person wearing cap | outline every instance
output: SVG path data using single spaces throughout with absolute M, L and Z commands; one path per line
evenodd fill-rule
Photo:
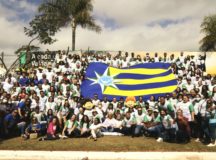
M 94 108 L 92 111 L 92 116 L 90 118 L 91 122 L 94 122 L 94 119 L 97 118 L 100 120 L 101 123 L 104 119 L 105 118 L 101 117 L 100 113 L 99 115 L 96 109 Z
M 163 127 L 161 122 L 160 115 L 158 109 L 154 109 L 153 111 L 152 120 L 149 122 L 147 128 L 148 126 L 147 131 L 150 136 L 155 136 L 153 137 L 159 138 L 163 130 Z
M 168 114 L 165 112 L 167 111 L 162 109 L 160 112 L 160 120 L 162 124 L 163 128 L 164 129 L 161 129 L 159 136 L 157 140 L 157 142 L 167 141 L 170 142 L 175 142 L 175 136 L 176 126 L 174 125 L 174 121 L 172 117 Z
M 43 67 L 41 66 L 39 66 L 37 72 L 37 76 L 39 80 L 42 79 L 42 75 L 44 74 Z
M 122 129 L 122 133 L 127 136 L 131 136 L 134 137 L 134 132 L 136 124 L 136 120 L 134 116 L 133 117 L 129 111 L 127 112 L 126 112 L 124 120 L 123 118 L 123 123 L 122 127 L 123 125 Z
M 144 120 L 145 112 L 144 114 L 142 108 L 139 104 L 137 108 L 137 109 L 134 115 L 136 120 L 136 126 L 134 132 L 134 136 L 135 136 L 137 137 L 142 135 L 144 128 Z
M 52 79 L 55 74 L 54 73 L 52 69 L 52 65 L 50 62 L 47 66 L 47 70 L 43 73 L 45 73 L 47 78 L 49 82 L 52 82 Z
M 149 128 L 151 121 L 152 123 L 153 117 L 153 108 L 149 107 L 147 110 L 147 114 L 144 115 L 143 121 L 144 125 L 144 129 L 147 130 Z

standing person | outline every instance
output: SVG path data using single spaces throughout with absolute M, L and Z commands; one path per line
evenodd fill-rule
M 190 142 L 191 129 L 190 128 L 187 118 L 186 119 L 183 115 L 183 111 L 180 109 L 178 109 L 177 112 L 177 116 L 174 122 L 178 123 L 177 124 L 178 129 L 176 133 L 176 137 L 177 143 L 186 143 Z
M 162 96 L 162 97 L 159 98 L 158 108 L 160 112 L 161 109 L 165 109 L 167 113 L 168 114 L 172 116 L 173 117 L 175 117 L 174 107 L 169 101 L 165 99 L 166 98 Z
M 216 107 L 214 106 L 212 101 L 210 100 L 207 101 L 207 106 L 206 117 L 208 120 L 209 133 L 210 139 L 211 142 L 206 146 L 211 147 L 212 147 L 216 146 L 216 141 L 215 143 L 216 137 Z
M 47 134 L 45 138 L 43 137 L 39 139 L 39 141 L 48 140 L 55 140 L 60 139 L 58 134 L 57 133 L 57 132 L 59 128 L 58 122 L 58 118 L 57 117 L 53 117 L 52 121 L 49 123 L 47 130 Z
M 184 117 L 187 118 L 188 121 L 191 129 L 192 135 L 194 135 L 194 114 L 195 116 L 194 112 L 194 108 L 193 104 L 189 101 L 189 99 L 187 95 L 185 95 L 184 94 L 182 103 L 179 103 L 177 107 L 177 110 L 180 109 L 182 110 L 183 114 Z

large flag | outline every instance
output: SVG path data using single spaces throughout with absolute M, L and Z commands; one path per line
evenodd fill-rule
M 135 65 L 127 68 L 120 68 L 122 69 L 111 67 L 103 63 L 95 62 L 97 63 L 90 63 L 86 70 L 85 79 L 82 83 L 81 88 L 81 95 L 85 98 L 93 98 L 94 94 L 98 94 L 99 99 L 101 99 L 106 95 L 110 101 L 114 96 L 118 99 L 121 97 L 133 96 L 137 97 L 141 96 L 145 99 L 147 99 L 152 95 L 156 97 L 166 95 L 164 94 L 171 93 L 176 90 L 177 86 L 177 81 L 175 76 L 172 72 L 172 70 L 169 63 L 147 63 Z

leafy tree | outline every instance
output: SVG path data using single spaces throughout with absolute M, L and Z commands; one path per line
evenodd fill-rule
M 216 51 L 216 15 L 212 15 L 204 17 L 203 21 L 201 25 L 201 32 L 205 34 L 205 35 L 200 42 L 201 45 L 200 48 L 201 51 Z
M 73 52 L 75 50 L 75 46 L 76 30 L 78 26 L 80 26 L 85 29 L 89 29 L 98 32 L 102 31 L 100 26 L 96 24 L 95 20 L 92 14 L 93 9 L 92 0 L 45 0 L 39 7 L 38 9 L 39 13 L 30 23 L 30 29 L 26 28 L 25 27 L 25 32 L 28 36 L 33 37 L 33 36 L 40 41 L 40 43 L 46 44 L 50 44 L 56 41 L 53 37 L 62 27 L 66 27 L 71 26 L 72 30 L 72 48 Z

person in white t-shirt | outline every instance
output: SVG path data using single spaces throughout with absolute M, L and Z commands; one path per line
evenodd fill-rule
M 141 106 L 140 105 L 137 109 L 137 112 L 135 113 L 136 125 L 134 132 L 134 136 L 138 136 L 137 137 L 141 135 L 143 133 L 144 127 L 144 118 L 145 114 L 144 114 Z
M 102 126 L 103 125 L 99 122 L 101 121 L 97 118 L 95 118 L 93 124 L 92 123 L 90 127 L 91 133 L 91 137 L 90 135 L 89 139 L 93 138 L 95 142 L 96 141 L 98 140 L 96 139 L 102 136 L 101 130 Z
M 4 82 L 2 82 L 3 88 L 5 91 L 5 92 L 10 93 L 11 92 L 14 85 L 11 83 L 11 79 L 9 77 L 8 80 Z
M 116 122 L 115 118 L 114 118 L 112 113 L 108 113 L 107 117 L 103 123 L 102 126 L 103 124 L 103 128 L 101 129 L 103 133 L 104 132 L 113 132 L 114 131 L 114 127 Z
M 93 98 L 92 102 L 94 106 L 98 106 L 98 105 L 100 101 L 98 98 L 98 95 L 96 94 L 94 94 L 94 98 Z

